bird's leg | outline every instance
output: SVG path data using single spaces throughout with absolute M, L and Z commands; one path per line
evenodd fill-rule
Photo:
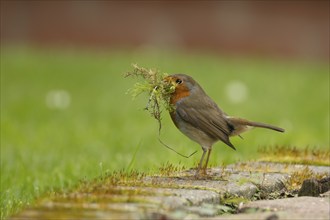
M 199 176 L 200 169 L 201 169 L 204 157 L 207 150 L 208 149 L 202 148 L 203 149 L 203 153 L 199 163 L 198 168 L 195 175 L 196 177 Z
M 212 149 L 213 148 L 209 148 L 208 150 L 208 154 L 207 157 L 206 162 L 203 168 L 203 172 L 206 176 L 207 172 L 206 172 L 209 159 Z

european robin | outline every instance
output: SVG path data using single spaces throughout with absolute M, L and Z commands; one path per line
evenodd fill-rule
M 175 74 L 167 76 L 164 80 L 175 87 L 174 91 L 170 96 L 170 103 L 173 107 L 173 109 L 170 113 L 171 119 L 180 131 L 192 140 L 198 143 L 202 147 L 203 153 L 196 172 L 196 176 L 199 175 L 206 152 L 208 151 L 206 161 L 203 167 L 203 173 L 206 174 L 207 166 L 212 149 L 212 145 L 216 142 L 220 140 L 233 149 L 236 150 L 232 143 L 230 142 L 229 137 L 239 135 L 243 132 L 255 127 L 266 128 L 280 132 L 284 132 L 284 129 L 271 125 L 263 123 L 250 121 L 245 119 L 229 116 L 219 108 L 215 102 L 207 95 L 199 84 L 190 76 L 183 74 Z

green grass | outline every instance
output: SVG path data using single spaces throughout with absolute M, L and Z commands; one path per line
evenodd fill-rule
M 320 149 L 329 149 L 329 68 L 327 64 L 289 61 L 276 61 L 252 58 L 232 58 L 203 54 L 188 54 L 169 52 L 130 52 L 56 51 L 24 49 L 20 50 L 6 48 L 1 51 L 1 218 L 14 213 L 23 206 L 33 202 L 35 198 L 59 190 L 66 190 L 76 185 L 79 180 L 89 180 L 110 171 L 135 168 L 140 171 L 154 171 L 167 162 L 190 167 L 195 165 L 201 155 L 200 147 L 181 134 L 171 122 L 167 113 L 163 115 L 162 140 L 180 152 L 187 155 L 196 150 L 200 151 L 189 159 L 183 158 L 162 146 L 157 139 L 158 131 L 157 122 L 143 110 L 147 102 L 147 97 L 138 97 L 134 102 L 126 92 L 135 83 L 134 79 L 123 79 L 123 74 L 132 68 L 130 63 L 135 63 L 148 68 L 155 68 L 167 73 L 186 73 L 192 75 L 204 88 L 209 95 L 229 114 L 282 126 L 288 130 L 283 134 L 267 130 L 257 129 L 243 135 L 244 139 L 231 138 L 237 152 L 220 143 L 215 144 L 210 163 L 214 165 L 256 158 L 259 146 L 291 145 L 303 148 L 310 146 Z M 46 104 L 46 96 L 52 90 L 65 90 L 71 96 L 71 105 L 65 109 L 49 109 Z M 225 89 L 231 81 L 239 81 L 245 84 L 248 89 L 247 99 L 240 103 L 232 103 L 227 97 Z

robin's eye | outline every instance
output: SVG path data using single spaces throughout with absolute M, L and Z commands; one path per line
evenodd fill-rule
M 182 82 L 182 80 L 181 79 L 177 79 L 176 82 L 177 84 L 181 84 Z

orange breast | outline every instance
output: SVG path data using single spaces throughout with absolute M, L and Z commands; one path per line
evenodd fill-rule
M 184 85 L 178 85 L 176 88 L 174 94 L 173 92 L 170 99 L 170 103 L 173 105 L 174 105 L 181 99 L 190 95 L 189 89 Z

